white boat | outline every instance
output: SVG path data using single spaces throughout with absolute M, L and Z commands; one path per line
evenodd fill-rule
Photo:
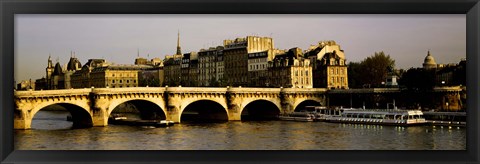
M 294 113 L 284 115 L 280 115 L 278 118 L 281 120 L 290 121 L 297 121 L 306 122 L 310 122 L 315 120 L 315 115 L 311 113 L 307 112 L 292 112 Z
M 326 117 L 326 121 L 330 122 L 351 123 L 366 124 L 393 125 L 400 126 L 421 125 L 426 123 L 426 121 L 421 110 L 409 110 L 387 109 L 377 109 L 373 110 L 363 109 L 342 109 L 339 115 L 331 115 Z

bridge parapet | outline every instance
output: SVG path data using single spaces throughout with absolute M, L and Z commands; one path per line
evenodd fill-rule
M 233 88 L 228 88 L 228 91 L 238 93 L 278 93 L 282 90 L 279 88 L 249 88 L 245 87 L 239 88 L 241 87 L 235 88 L 231 87 Z
M 325 93 L 329 90 L 325 88 L 283 88 L 282 91 L 286 93 Z
M 98 94 L 106 94 L 131 93 L 161 93 L 165 92 L 165 88 L 163 87 L 131 87 L 129 88 L 93 88 L 92 91 L 93 93 Z
M 93 90 L 89 89 L 62 89 L 58 90 L 51 90 L 33 91 L 15 91 L 14 94 L 15 97 L 41 97 L 60 96 L 79 95 L 87 95 Z
M 329 90 L 328 93 L 335 94 L 341 94 L 358 93 L 396 93 L 400 92 L 400 89 L 398 88 L 362 88 L 360 89 L 339 89 Z
M 175 93 L 179 92 L 180 93 L 225 93 L 227 90 L 227 88 L 221 88 L 215 87 L 217 88 L 207 87 L 167 87 L 166 90 L 167 91 L 171 93 Z

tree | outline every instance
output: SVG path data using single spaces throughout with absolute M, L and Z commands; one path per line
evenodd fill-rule
M 139 86 L 143 86 L 158 87 L 160 86 L 160 82 L 159 79 L 153 78 L 148 78 L 144 79 L 140 79 L 139 82 Z
M 362 78 L 361 75 L 362 77 L 361 71 L 362 73 L 362 67 L 360 62 L 350 62 L 348 65 L 347 71 L 348 73 L 348 79 L 349 87 L 352 88 L 361 88 L 363 84 Z
M 435 83 L 434 74 L 435 74 L 434 70 L 428 70 L 421 68 L 411 68 L 405 72 L 399 80 L 399 84 L 407 88 L 408 90 L 413 91 L 426 91 L 430 90 L 434 87 Z
M 373 86 L 373 87 L 382 86 L 382 82 L 385 82 L 386 78 L 388 74 L 388 68 L 393 69 L 395 65 L 395 60 L 391 59 L 390 55 L 386 55 L 382 50 L 381 52 L 377 52 L 372 56 L 368 57 L 362 61 L 360 65 L 362 69 L 361 74 L 361 81 L 365 84 L 367 84 Z
M 220 85 L 219 80 L 218 82 L 215 78 L 211 78 L 209 81 L 209 87 L 219 87 Z

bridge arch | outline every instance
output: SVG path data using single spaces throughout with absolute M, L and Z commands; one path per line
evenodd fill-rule
M 225 102 L 220 102 L 215 100 L 209 99 L 198 99 L 196 100 L 183 102 L 180 109 L 178 119 L 181 122 L 186 120 L 195 121 L 228 121 L 228 110 L 227 106 Z
M 244 102 L 240 112 L 241 114 L 240 116 L 241 120 L 265 120 L 276 119 L 279 114 L 281 113 L 281 107 L 280 102 L 271 101 L 266 99 L 256 99 L 254 100 L 246 101 Z
M 66 101 L 61 101 L 57 102 L 45 102 L 35 106 L 29 113 L 30 117 L 28 117 L 32 120 L 28 121 L 30 124 L 25 127 L 31 127 L 31 125 L 33 119 L 37 113 L 41 110 L 54 105 L 58 105 L 64 108 L 70 113 L 72 120 L 73 123 L 72 128 L 79 128 L 92 127 L 93 125 L 93 118 L 89 110 L 87 110 L 91 108 L 85 103 L 78 103 L 78 104 Z
M 302 99 L 304 100 L 300 100 L 296 101 L 293 107 L 294 111 L 297 112 L 303 110 L 305 106 L 321 106 L 323 105 L 320 100 L 316 99 Z
M 134 98 L 136 99 L 120 99 L 115 101 L 115 100 L 110 104 L 107 110 L 107 117 L 109 117 L 114 111 L 119 109 L 116 107 L 120 107 L 122 104 L 126 104 L 129 103 L 134 106 L 137 111 L 138 111 L 140 115 L 140 119 L 166 119 L 167 114 L 164 103 L 160 101 L 156 101 L 148 99 Z

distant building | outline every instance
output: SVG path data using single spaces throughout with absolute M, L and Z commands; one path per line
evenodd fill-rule
M 138 57 L 137 59 L 136 57 L 134 64 L 137 65 L 145 65 L 150 64 L 146 58 Z
M 74 53 L 72 53 L 68 63 L 66 64 L 62 67 L 58 61 L 57 62 L 54 67 L 50 56 L 49 55 L 46 71 L 45 83 L 41 84 L 46 85 L 39 88 L 52 89 L 67 89 L 72 88 L 72 86 L 71 75 L 75 73 L 76 71 L 80 70 L 82 66 L 80 62 L 77 58 L 74 57 Z M 40 78 L 38 79 L 40 84 L 41 82 Z
M 313 87 L 318 88 L 324 88 L 335 89 L 333 88 L 342 89 L 348 89 L 348 80 L 346 60 L 345 55 L 343 50 L 341 50 L 339 45 L 337 45 L 335 41 L 322 41 L 317 44 L 312 46 L 306 51 L 305 56 L 310 59 L 313 67 Z
M 255 87 L 261 87 L 266 86 L 267 82 L 268 74 L 268 61 L 269 53 L 272 53 L 272 50 L 266 50 L 266 51 L 250 53 L 248 55 L 248 76 L 249 82 L 248 86 Z
M 225 67 L 224 76 L 227 81 L 227 85 L 240 86 L 247 86 L 249 81 L 248 76 L 248 53 L 262 52 L 268 50 L 273 50 L 274 46 L 273 39 L 268 37 L 248 36 L 244 38 L 238 38 L 234 40 L 224 40 L 224 46 L 225 48 L 223 52 L 224 56 L 224 69 Z M 273 55 L 269 56 L 270 61 L 273 59 Z
M 198 69 L 198 53 L 194 52 L 190 52 L 183 55 L 182 61 L 181 64 L 181 73 L 180 84 L 183 86 L 193 87 L 198 86 L 198 74 L 199 76 Z
M 313 88 L 312 69 L 311 64 L 309 59 L 304 58 L 302 53 L 299 48 L 293 48 L 285 53 L 276 55 L 275 56 L 274 60 L 269 62 L 268 70 L 268 74 L 269 74 L 266 86 L 271 87 L 297 88 Z
M 37 90 L 47 90 L 47 81 L 45 77 L 43 77 L 40 79 L 35 80 L 35 85 L 34 89 Z
M 17 84 L 17 85 L 16 89 L 19 90 L 35 90 L 35 81 L 34 83 L 31 79 L 29 80 L 24 80 Z
M 443 67 L 437 67 L 437 71 L 435 73 L 435 82 L 437 86 L 456 86 L 461 85 L 466 86 L 466 59 L 462 59 L 458 64 L 451 64 L 443 65 Z
M 198 78 L 199 86 L 212 86 L 211 82 L 218 81 L 219 81 L 219 75 L 217 72 L 222 70 L 216 68 L 219 67 L 223 67 L 223 48 L 224 49 L 221 45 L 217 47 L 211 47 L 208 49 L 201 49 L 198 53 L 198 68 L 199 74 Z M 220 59 L 222 62 L 219 62 Z
M 92 83 L 90 76 L 90 74 L 94 68 L 101 67 L 105 67 L 109 65 L 110 64 L 106 62 L 105 59 L 89 59 L 85 65 L 82 68 L 71 75 L 71 84 L 72 88 L 89 88 L 93 86 Z
M 141 87 L 151 86 L 152 87 L 159 87 L 164 85 L 164 72 L 163 67 L 155 67 L 147 69 L 146 69 L 139 71 L 139 75 L 138 76 L 139 82 L 138 86 Z
M 466 59 L 462 59 L 459 63 L 441 64 L 437 64 L 434 59 L 433 54 L 432 56 L 429 49 L 427 52 L 427 56 L 426 56 L 422 65 L 423 69 L 433 71 L 435 80 L 435 85 L 438 86 L 451 86 L 466 85 Z
M 223 53 L 224 47 L 221 46 L 217 47 L 217 48 L 216 65 L 215 76 L 219 86 L 224 86 L 226 82 L 226 79 L 224 77 L 224 68 L 225 70 L 224 63 L 224 55 Z
M 141 72 L 145 70 L 149 70 L 153 68 L 152 66 L 144 65 L 109 65 L 107 66 L 94 68 L 90 74 L 91 81 L 91 85 L 96 88 L 107 88 L 105 87 L 113 88 L 136 87 L 138 87 L 139 83 L 139 79 L 138 77 Z
M 181 64 L 183 56 L 184 55 L 171 55 L 173 56 L 167 55 L 163 63 L 164 65 L 164 73 L 165 85 L 172 86 L 176 86 L 180 85 L 181 75 Z

